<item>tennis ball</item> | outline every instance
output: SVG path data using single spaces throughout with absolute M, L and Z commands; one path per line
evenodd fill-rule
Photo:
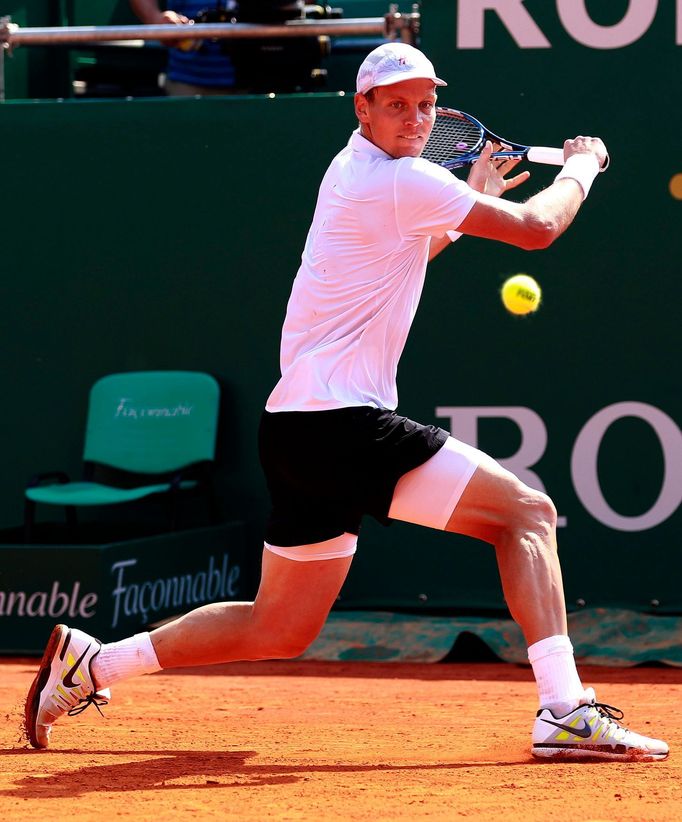
M 502 287 L 501 295 L 504 306 L 511 313 L 517 315 L 523 315 L 537 310 L 541 301 L 541 289 L 537 282 L 531 277 L 525 274 L 517 274 L 507 279 Z

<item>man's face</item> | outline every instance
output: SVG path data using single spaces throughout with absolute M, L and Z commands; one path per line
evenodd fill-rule
M 426 144 L 435 120 L 436 93 L 434 83 L 427 79 L 411 79 L 390 85 L 375 88 L 371 99 L 362 94 L 356 94 L 355 99 L 356 114 L 361 125 L 361 133 L 368 139 L 388 154 L 395 158 L 420 156 Z

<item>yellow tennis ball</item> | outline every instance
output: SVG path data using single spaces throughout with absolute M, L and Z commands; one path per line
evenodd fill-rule
M 507 310 L 516 315 L 521 315 L 536 311 L 541 303 L 541 290 L 536 280 L 525 274 L 517 274 L 507 279 L 502 287 L 501 295 L 503 303 Z

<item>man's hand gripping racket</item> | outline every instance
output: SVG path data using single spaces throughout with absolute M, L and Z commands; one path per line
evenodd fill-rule
M 497 148 L 492 152 L 491 159 L 519 157 L 524 157 L 533 162 L 560 166 L 564 165 L 564 150 L 560 148 L 524 145 L 503 139 L 490 131 L 474 117 L 462 111 L 437 106 L 436 119 L 430 136 L 421 157 L 451 170 L 471 164 L 478 159 L 487 141 L 491 141 Z M 608 153 L 601 165 L 601 171 L 605 171 L 609 164 Z

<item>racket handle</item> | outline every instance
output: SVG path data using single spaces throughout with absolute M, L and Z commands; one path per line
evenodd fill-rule
M 528 160 L 534 162 L 543 164 L 564 166 L 564 154 L 563 149 L 548 147 L 534 146 L 529 148 L 527 155 Z
M 564 166 L 564 156 L 563 149 L 548 147 L 534 147 L 529 148 L 526 156 L 530 161 L 543 164 Z M 611 158 L 607 155 L 603 165 L 600 169 L 601 173 L 608 168 Z

